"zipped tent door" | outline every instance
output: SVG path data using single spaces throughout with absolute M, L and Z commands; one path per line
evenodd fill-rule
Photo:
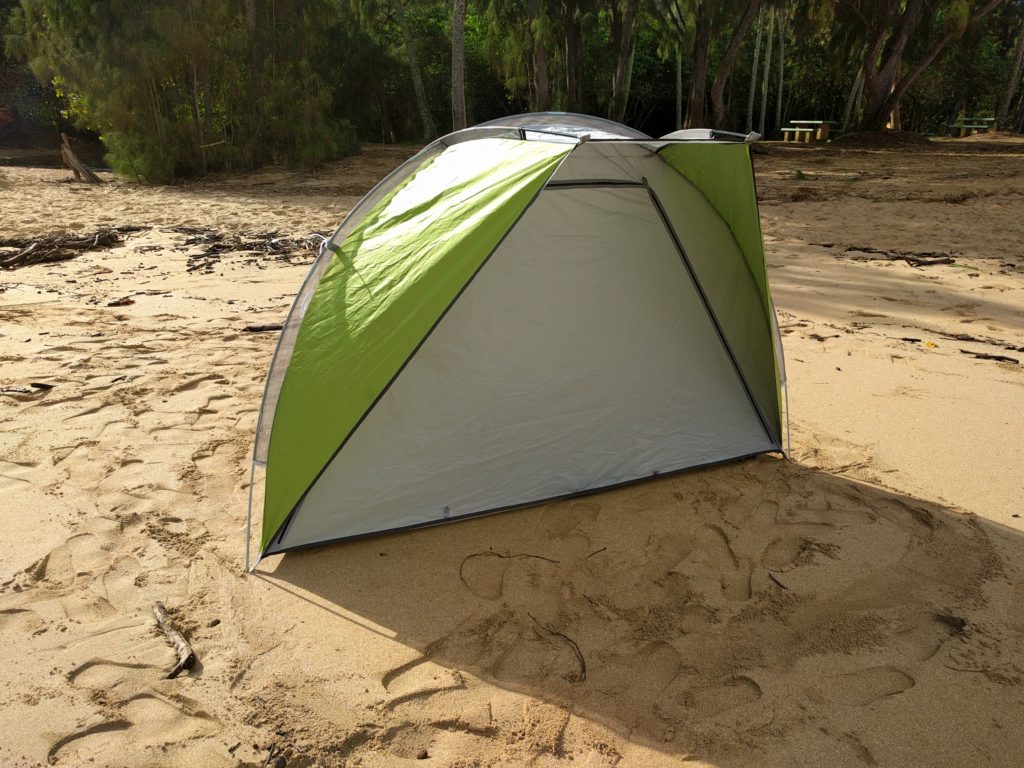
M 766 431 L 669 226 L 645 185 L 547 188 L 483 266 L 315 482 L 267 548 L 268 553 L 519 506 L 611 486 L 659 474 L 777 449 Z

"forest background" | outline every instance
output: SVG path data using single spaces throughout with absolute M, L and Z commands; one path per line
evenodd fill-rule
M 221 170 L 245 170 L 276 161 L 308 167 L 352 153 L 361 142 L 418 143 L 478 122 L 525 111 L 559 110 L 606 116 L 657 136 L 680 127 L 707 127 L 775 136 L 792 119 L 834 120 L 839 131 L 897 129 L 941 135 L 958 116 L 992 116 L 1001 130 L 1024 130 L 1024 0 L 381 0 L 0 0 L 0 143 L 26 146 L 52 140 L 61 129 L 101 139 L 112 168 L 122 174 L 159 182 Z

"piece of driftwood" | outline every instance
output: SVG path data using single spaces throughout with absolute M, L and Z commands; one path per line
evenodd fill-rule
M 1018 364 L 1021 362 L 1016 358 L 1003 355 L 999 355 L 977 352 L 964 349 L 959 350 L 964 354 L 966 354 L 978 359 L 1009 363 L 1014 364 Z
M 101 179 L 92 171 L 86 167 L 74 153 L 70 146 L 69 140 L 66 134 L 61 132 L 62 145 L 61 147 L 62 161 L 73 171 L 76 181 L 82 181 L 95 184 L 103 183 Z
M 276 324 L 252 324 L 244 327 L 243 331 L 253 333 L 262 332 L 279 331 L 283 329 L 283 324 L 278 323 Z
M 166 636 L 167 641 L 174 649 L 178 658 L 178 662 L 165 679 L 174 679 L 183 671 L 192 669 L 198 660 L 192 648 L 182 633 L 175 628 L 171 623 L 165 606 L 158 600 L 153 607 L 153 611 L 157 624 Z

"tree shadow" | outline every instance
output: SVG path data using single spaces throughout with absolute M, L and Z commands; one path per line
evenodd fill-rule
M 993 755 L 991 723 L 1024 708 L 1014 690 L 1023 677 L 1018 663 L 1024 629 L 1024 590 L 1007 575 L 1024 562 L 1024 534 L 970 515 L 779 459 L 761 458 L 650 481 L 592 496 L 445 526 L 363 540 L 292 554 L 264 564 L 256 574 L 300 597 L 302 592 L 391 631 L 396 641 L 417 650 L 418 657 L 383 673 L 381 712 L 411 722 L 428 716 L 439 695 L 468 699 L 482 682 L 535 697 L 669 757 L 694 756 L 729 766 L 804 764 L 873 764 L 899 758 L 886 723 L 914 722 L 913 745 L 983 742 Z M 984 725 L 967 737 L 963 711 L 934 705 L 948 694 L 953 679 L 963 701 L 974 701 Z M 486 739 L 510 738 L 509 724 L 496 721 L 485 728 L 453 718 L 443 724 Z M 427 683 L 417 670 L 429 663 L 468 673 L 450 687 Z M 556 756 L 571 740 L 563 724 L 546 748 Z M 918 764 L 939 764 L 926 752 Z

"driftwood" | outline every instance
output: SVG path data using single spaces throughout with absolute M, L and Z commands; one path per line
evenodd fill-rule
M 252 324 L 245 327 L 242 331 L 254 333 L 262 332 L 279 331 L 283 329 L 283 324 L 276 323 L 274 324 Z
M 174 649 L 178 658 L 178 662 L 165 679 L 175 679 L 183 670 L 191 670 L 197 662 L 197 657 L 185 637 L 171 623 L 165 607 L 161 602 L 157 601 L 153 607 L 153 612 L 159 627 L 164 633 L 168 642 Z
M 864 256 L 852 256 L 859 260 L 902 260 L 914 267 L 920 267 L 952 264 L 956 263 L 955 259 L 951 254 L 943 252 L 915 252 L 900 250 L 889 250 L 879 249 L 868 246 L 850 246 L 844 249 L 844 253 L 853 254 L 868 254 Z
M 138 231 L 142 227 L 127 227 L 104 228 L 92 233 L 77 234 L 68 232 L 39 235 L 26 238 L 0 238 L 0 269 L 9 270 L 32 265 L 64 261 L 75 257 L 84 251 L 109 249 L 124 242 L 123 234 Z M 14 248 L 14 252 L 3 252 Z
M 999 355 L 977 352 L 964 349 L 960 349 L 961 353 L 966 354 L 978 359 L 1009 363 L 1014 364 L 1018 364 L 1021 362 L 1016 358 L 1003 355 Z
M 186 236 L 181 245 L 175 247 L 182 252 L 198 246 L 201 250 L 197 253 L 190 253 L 187 257 L 187 272 L 201 270 L 211 272 L 224 253 L 242 253 L 256 255 L 263 255 L 282 260 L 289 260 L 293 258 L 315 256 L 327 236 L 320 233 L 312 233 L 303 237 L 286 237 L 275 231 L 256 233 L 227 233 L 209 228 L 189 226 L 170 227 L 170 230 Z
M 95 184 L 104 182 L 95 173 L 86 167 L 71 149 L 68 137 L 65 133 L 61 132 L 62 145 L 61 147 L 62 161 L 73 171 L 76 181 L 82 181 Z
M 919 252 L 900 250 L 890 250 L 880 249 L 869 246 L 852 245 L 841 248 L 841 252 L 858 261 L 870 261 L 874 260 L 889 261 L 902 260 L 911 266 L 916 267 L 955 264 L 956 260 L 953 254 L 935 251 Z M 826 242 L 811 244 L 833 250 L 840 246 L 833 242 Z

